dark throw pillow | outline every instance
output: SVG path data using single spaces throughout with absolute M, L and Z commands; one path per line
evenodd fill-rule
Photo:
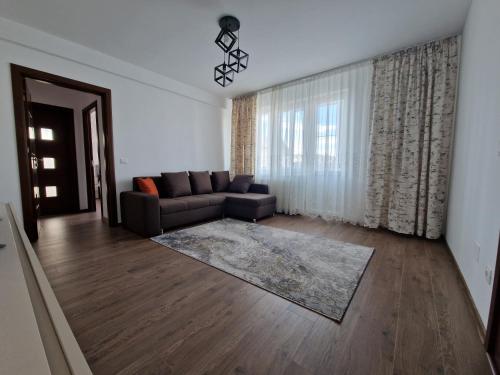
M 254 179 L 253 175 L 236 175 L 231 183 L 229 187 L 229 192 L 240 193 L 245 194 L 243 193 L 247 193 L 250 187 L 253 183 Z
M 168 198 L 174 198 L 176 197 L 192 195 L 191 188 L 187 172 L 178 172 L 174 173 L 163 173 L 161 174 L 166 194 Z
M 212 186 L 213 192 L 223 192 L 228 190 L 230 183 L 230 178 L 229 171 L 219 171 L 215 172 L 212 172 L 211 177 Z
M 208 194 L 213 193 L 210 177 L 208 171 L 197 172 L 189 171 L 189 177 L 191 188 L 193 194 Z

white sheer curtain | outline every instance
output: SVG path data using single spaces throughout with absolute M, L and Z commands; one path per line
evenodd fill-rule
M 329 219 L 338 219 L 354 223 L 362 223 L 364 216 L 364 202 L 366 191 L 366 172 L 368 160 L 369 121 L 370 109 L 370 95 L 372 72 L 372 62 L 366 62 L 328 72 L 270 89 L 259 93 L 257 101 L 256 157 L 255 176 L 257 182 L 268 183 L 272 193 L 277 196 L 277 210 L 289 214 L 301 214 L 319 216 Z

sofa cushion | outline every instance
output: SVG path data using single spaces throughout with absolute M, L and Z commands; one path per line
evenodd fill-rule
M 163 198 L 159 200 L 160 208 L 160 213 L 163 214 L 167 214 L 184 211 L 187 210 L 187 203 L 180 200 L 168 198 Z
M 163 173 L 161 174 L 165 189 L 167 198 L 173 198 L 183 196 L 188 196 L 192 194 L 189 179 L 187 172 L 177 172 L 175 173 Z
M 210 206 L 214 206 L 223 205 L 225 201 L 226 197 L 224 195 L 220 194 L 204 194 L 203 195 L 199 195 L 195 196 L 198 197 L 203 198 L 208 200 Z
M 186 196 L 182 197 L 174 198 L 173 200 L 184 202 L 187 206 L 187 210 L 191 210 L 210 206 L 209 199 L 208 199 L 198 196 Z
M 241 205 L 245 206 L 254 207 L 258 207 L 277 203 L 276 202 L 276 196 L 268 194 L 248 193 L 244 194 L 236 193 L 224 192 L 213 194 L 215 195 L 224 196 L 226 205 L 231 204 Z
M 211 175 L 211 179 L 213 192 L 222 192 L 227 191 L 228 188 L 230 184 L 230 178 L 229 171 L 213 171 Z
M 185 211 L 206 207 L 210 205 L 209 199 L 198 196 L 182 196 L 184 197 L 170 198 L 160 199 L 159 201 L 161 214 L 163 215 L 168 214 Z
M 236 193 L 240 193 L 242 194 L 247 193 L 250 187 L 253 183 L 254 179 L 253 175 L 236 175 L 230 185 L 228 191 L 231 192 Z
M 192 194 L 209 194 L 213 192 L 212 187 L 210 176 L 208 171 L 199 172 L 189 171 L 189 177 L 191 188 Z

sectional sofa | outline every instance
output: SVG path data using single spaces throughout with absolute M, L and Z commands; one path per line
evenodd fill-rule
M 253 176 L 243 175 L 235 177 L 233 181 L 229 181 L 229 171 L 214 172 L 210 175 L 206 172 L 189 172 L 164 173 L 160 176 L 142 177 L 134 177 L 132 182 L 133 191 L 122 192 L 120 196 L 122 223 L 124 227 L 145 237 L 149 237 L 161 234 L 163 230 L 194 223 L 205 220 L 220 218 L 227 216 L 255 221 L 274 214 L 276 207 L 276 197 L 270 194 L 267 185 L 253 183 Z M 157 195 L 143 192 L 140 185 L 145 179 L 154 182 L 153 189 L 157 189 Z

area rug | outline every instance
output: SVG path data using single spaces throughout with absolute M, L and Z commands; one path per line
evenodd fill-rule
M 153 237 L 153 241 L 228 273 L 334 320 L 341 321 L 374 250 L 368 247 L 336 241 L 319 236 L 314 236 L 231 219 L 225 219 Z

